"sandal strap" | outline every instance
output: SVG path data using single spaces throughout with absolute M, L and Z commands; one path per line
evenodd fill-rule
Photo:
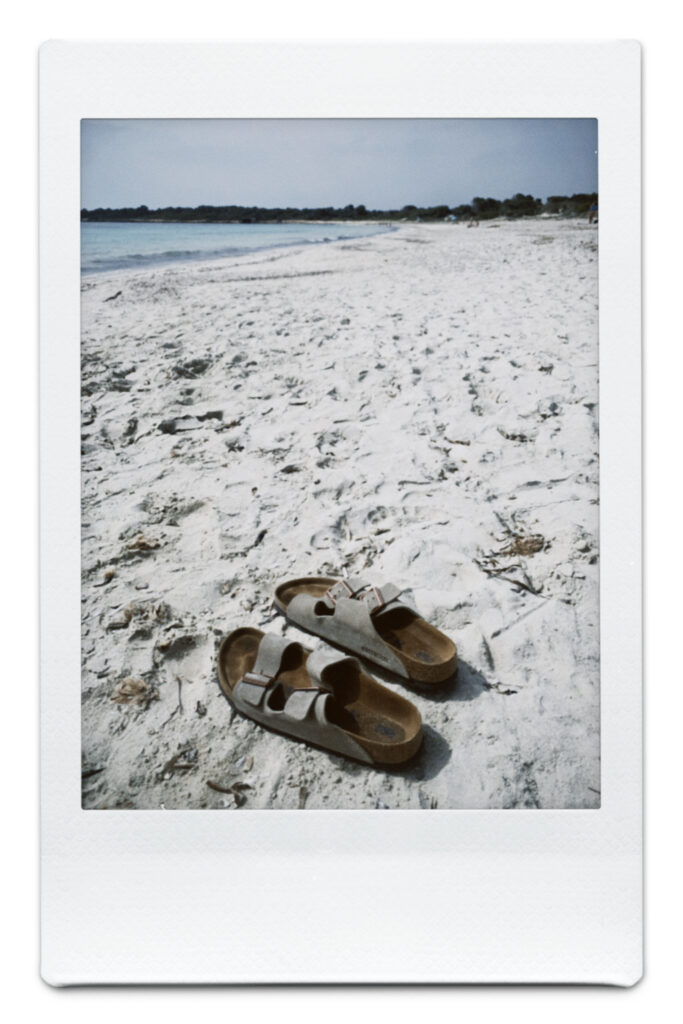
M 309 716 L 317 700 L 324 691 L 319 687 L 312 687 L 310 688 L 299 688 L 292 690 L 287 699 L 285 705 L 284 710 L 288 717 L 296 721 L 303 721 Z
M 315 649 L 309 656 L 306 663 L 306 669 L 311 680 L 311 686 L 293 689 L 287 697 L 284 708 L 287 715 L 296 720 L 302 721 L 309 716 L 317 699 L 321 695 L 328 696 L 334 693 L 334 685 L 326 678 L 327 670 L 332 666 L 344 663 L 360 672 L 360 665 L 356 658 L 343 655 L 329 647 L 322 646 Z M 255 707 L 261 707 L 268 691 L 277 682 L 276 677 L 252 670 L 244 674 L 238 684 L 241 698 Z M 284 650 L 294 642 L 286 643 Z
M 334 684 L 327 676 L 327 670 L 332 667 L 343 664 L 359 673 L 361 668 L 357 659 L 341 654 L 328 646 L 321 646 L 311 652 L 306 663 L 306 670 L 311 680 L 311 687 L 299 688 L 292 691 L 287 700 L 284 709 L 289 717 L 301 721 L 313 713 L 320 723 L 327 723 L 326 712 L 327 701 L 334 696 L 335 689 Z
M 357 598 L 362 601 L 368 606 L 371 616 L 376 614 L 381 611 L 391 603 L 396 601 L 403 591 L 390 582 L 381 588 L 372 586 L 367 589 Z
M 347 663 L 349 667 L 354 666 L 360 672 L 360 664 L 356 658 L 342 654 L 328 646 L 319 646 L 308 656 L 306 666 L 309 676 L 318 684 L 319 688 L 327 692 L 333 692 L 333 687 L 325 677 L 327 669 L 333 665 Z
M 250 671 L 246 672 L 238 682 L 241 698 L 257 708 L 262 704 L 266 692 L 276 678 L 279 673 L 283 658 L 288 649 L 302 646 L 296 642 L 273 634 L 265 634 L 260 642 L 255 662 Z
M 361 578 L 356 576 L 338 580 L 324 595 L 323 599 L 328 606 L 332 608 L 336 605 L 337 601 L 342 598 L 349 599 L 354 599 L 357 595 L 368 587 L 369 583 Z
M 331 609 L 335 607 L 339 599 L 359 600 L 364 602 L 367 606 L 371 616 L 375 615 L 400 596 L 402 590 L 390 583 L 386 584 L 381 588 L 376 587 L 358 577 L 352 577 L 339 581 L 325 593 L 323 600 Z
M 250 671 L 251 674 L 267 678 L 272 681 L 279 673 L 284 656 L 288 649 L 302 646 L 295 641 L 273 634 L 265 634 L 260 642 L 255 662 Z
M 325 679 L 326 669 L 334 663 L 348 662 L 361 668 L 355 658 L 346 658 L 327 648 L 310 653 L 305 662 L 311 685 L 291 688 L 279 679 L 283 658 L 289 648 L 296 646 L 303 653 L 307 650 L 296 642 L 272 635 L 266 635 L 261 639 L 254 666 L 235 684 L 230 698 L 238 710 L 258 723 L 271 727 L 284 734 L 316 744 L 333 752 L 353 757 L 362 762 L 372 764 L 374 759 L 365 748 L 352 734 L 347 732 L 330 717 L 337 683 Z M 368 612 L 357 603 L 343 602 L 368 617 Z

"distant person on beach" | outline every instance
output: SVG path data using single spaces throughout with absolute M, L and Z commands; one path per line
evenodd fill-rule
M 598 206 L 597 201 L 590 206 L 589 213 L 589 224 L 591 224 L 595 221 L 597 224 L 598 218 Z

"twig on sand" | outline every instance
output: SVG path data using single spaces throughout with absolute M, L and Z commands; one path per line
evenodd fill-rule
M 521 588 L 536 596 L 540 596 L 541 590 L 535 588 L 531 583 L 528 577 L 524 574 L 526 582 L 524 582 L 503 576 L 499 576 L 496 578 L 502 579 L 510 583 L 514 586 Z
M 509 536 L 514 536 L 514 531 L 510 528 L 506 522 L 498 512 L 494 510 L 494 514 L 497 519 L 502 527 Z
M 486 574 L 505 581 L 516 587 L 523 589 L 536 596 L 540 596 L 542 588 L 538 589 L 534 586 L 526 573 L 519 566 L 507 566 L 496 569 L 488 569 L 482 566 L 480 567 Z M 503 573 L 516 568 L 520 569 L 523 580 L 521 580 L 502 575 Z
M 506 581 L 516 587 L 523 589 L 536 596 L 541 596 L 542 587 L 537 589 L 521 565 L 517 563 L 510 565 L 489 567 L 475 560 L 477 565 L 483 572 L 489 576 Z M 502 574 L 515 570 L 518 570 L 522 576 L 522 580 L 509 577 Z
M 254 788 L 248 783 L 237 781 L 225 786 L 208 779 L 206 784 L 215 791 L 234 796 L 236 807 L 241 807 L 246 803 L 247 797 L 243 791 Z
M 214 782 L 210 780 L 207 780 L 207 785 L 215 791 L 227 794 L 232 794 L 232 790 L 230 786 L 223 786 L 218 783 Z
M 489 575 L 498 576 L 502 573 L 516 569 L 523 571 L 521 565 L 515 564 L 505 566 L 489 567 L 477 563 L 483 572 Z

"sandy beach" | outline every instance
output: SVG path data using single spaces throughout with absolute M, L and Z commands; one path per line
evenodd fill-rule
M 83 804 L 85 808 L 337 809 L 592 808 L 600 806 L 598 555 L 598 311 L 597 228 L 584 221 L 534 220 L 480 224 L 407 224 L 377 237 L 261 252 L 229 260 L 91 275 L 82 282 L 82 690 Z M 366 767 L 267 731 L 232 710 L 216 681 L 215 658 L 221 636 L 239 626 L 254 626 L 316 645 L 270 606 L 276 583 L 293 576 L 346 573 L 404 587 L 406 599 L 457 643 L 460 661 L 458 681 L 431 696 L 369 671 L 418 705 L 424 724 L 424 747 L 412 763 L 397 771 Z

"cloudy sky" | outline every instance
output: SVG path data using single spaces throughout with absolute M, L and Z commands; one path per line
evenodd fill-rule
M 590 119 L 357 119 L 301 120 L 128 119 L 82 121 L 82 207 L 237 205 L 310 207 L 364 204 L 369 209 L 399 208 L 410 203 L 420 206 L 469 202 L 475 195 L 502 199 L 521 191 L 544 199 L 549 195 L 597 191 L 597 121 Z

